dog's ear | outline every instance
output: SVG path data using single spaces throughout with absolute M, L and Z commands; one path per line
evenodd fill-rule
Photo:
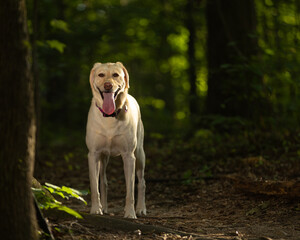
M 120 65 L 122 68 L 125 76 L 124 79 L 125 77 L 126 88 L 129 88 L 129 75 L 127 70 L 121 62 L 117 62 L 116 64 Z
M 97 62 L 99 63 L 95 63 L 92 69 L 91 68 L 89 79 L 91 88 L 93 92 L 95 91 L 94 87 L 93 87 L 95 75 L 95 69 L 101 65 L 101 63 Z

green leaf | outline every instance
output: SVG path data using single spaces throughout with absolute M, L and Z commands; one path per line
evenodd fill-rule
M 67 195 L 66 197 L 63 192 L 57 191 L 55 191 L 54 194 L 56 194 L 62 197 L 63 198 L 69 199 Z
M 265 49 L 265 53 L 272 56 L 275 54 L 274 51 L 275 50 L 269 49 Z
M 60 187 L 46 182 L 42 189 L 32 188 L 32 190 L 38 202 L 38 206 L 40 209 L 44 209 L 46 210 L 50 208 L 51 209 L 55 208 L 60 211 L 63 211 L 77 218 L 82 218 L 82 217 L 79 213 L 72 209 L 64 205 L 60 202 L 53 198 L 51 194 L 56 194 L 57 195 L 61 196 L 63 198 L 69 199 L 69 197 L 73 197 L 83 202 L 87 205 L 86 201 L 81 197 L 79 195 L 87 194 L 87 191 L 81 191 L 71 188 L 64 186 Z M 43 189 L 43 188 L 47 189 L 50 193 L 51 197 L 47 196 L 46 192 Z
M 35 195 L 36 193 L 38 194 L 42 193 L 40 194 L 44 194 L 44 193 L 42 189 L 38 188 L 31 187 L 32 190 Z
M 81 197 L 78 195 L 81 195 L 80 191 L 79 191 L 75 189 L 64 186 L 62 186 L 62 191 L 64 191 L 73 197 L 83 202 L 87 205 L 86 201 Z
M 50 187 L 44 186 L 45 190 L 46 188 L 50 193 L 54 193 L 55 190 L 54 189 Z
M 45 185 L 54 189 L 61 189 L 61 188 L 55 185 L 49 183 L 45 183 Z
M 65 44 L 57 40 L 48 40 L 46 41 L 47 43 L 50 47 L 51 48 L 55 49 L 61 53 L 65 52 L 64 51 L 64 49 L 66 46 Z
M 57 209 L 65 212 L 77 218 L 82 219 L 84 218 L 79 214 L 79 213 L 72 209 L 68 207 L 61 205 L 62 206 L 58 206 Z
M 69 28 L 68 23 L 62 20 L 54 19 L 52 20 L 51 20 L 50 24 L 54 29 L 58 29 L 63 31 L 66 32 L 70 32 Z

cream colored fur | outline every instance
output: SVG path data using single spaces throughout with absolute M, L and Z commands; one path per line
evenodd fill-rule
M 106 169 L 110 156 L 116 156 L 121 155 L 124 165 L 124 171 L 126 183 L 126 194 L 125 213 L 124 217 L 129 218 L 136 218 L 136 215 L 146 215 L 144 170 L 145 166 L 145 155 L 143 145 L 144 131 L 139 106 L 136 100 L 128 94 L 129 82 L 129 74 L 121 62 L 107 64 L 96 63 L 92 69 L 90 75 L 90 83 L 93 95 L 92 101 L 88 115 L 86 134 L 86 143 L 89 151 L 88 155 L 89 171 L 91 194 L 91 214 L 100 214 L 107 213 L 108 209 L 107 200 L 107 186 Z M 110 82 L 113 85 L 111 91 L 118 93 L 116 97 L 116 110 L 122 109 L 116 117 L 104 117 L 98 108 L 103 106 L 103 100 L 99 91 L 105 92 L 104 83 Z M 134 208 L 134 198 L 135 170 L 138 178 L 138 194 L 136 212 Z M 99 175 L 100 177 L 100 190 L 101 196 L 99 193 Z

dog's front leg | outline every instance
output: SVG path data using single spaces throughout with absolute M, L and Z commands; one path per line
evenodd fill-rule
M 122 157 L 124 165 L 124 169 L 126 185 L 126 196 L 125 213 L 124 217 L 127 218 L 136 218 L 136 216 L 134 208 L 134 194 L 135 174 L 135 157 L 133 153 L 131 154 L 122 155 Z
M 100 185 L 101 203 L 103 208 L 103 212 L 106 213 L 108 213 L 107 198 L 107 185 L 106 168 L 109 160 L 109 156 L 102 155 L 100 159 Z
M 99 175 L 100 167 L 99 154 L 94 152 L 89 152 L 88 156 L 89 168 L 90 187 L 91 189 L 91 208 L 90 213 L 93 214 L 103 214 L 102 211 L 102 206 L 100 202 L 99 185 Z

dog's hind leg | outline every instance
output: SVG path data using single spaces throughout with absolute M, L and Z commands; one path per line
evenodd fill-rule
M 102 206 L 100 202 L 99 185 L 98 186 L 99 180 L 100 163 L 99 160 L 99 154 L 94 152 L 89 152 L 88 156 L 89 170 L 90 185 L 91 191 L 91 208 L 90 213 L 93 214 L 103 214 L 102 211 Z
M 101 155 L 100 158 L 100 187 L 101 199 L 101 203 L 103 208 L 103 212 L 106 213 L 108 212 L 107 199 L 107 189 L 108 183 L 107 185 L 106 168 L 109 160 L 109 156 L 103 155 Z
M 144 176 L 145 162 L 145 155 L 144 150 L 142 146 L 141 145 L 138 149 L 137 148 L 135 153 L 136 157 L 136 172 L 138 180 L 138 193 L 136 209 L 136 214 L 141 216 L 142 215 L 146 215 L 145 195 L 145 191 L 146 187 Z

